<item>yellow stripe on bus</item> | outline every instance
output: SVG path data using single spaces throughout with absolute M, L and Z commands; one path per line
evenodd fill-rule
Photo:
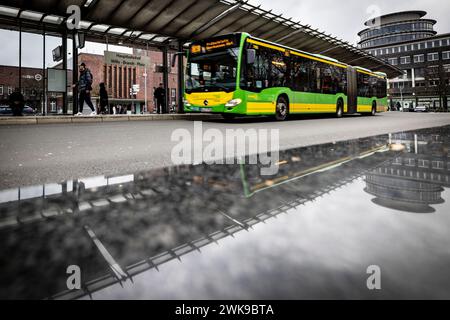
M 293 113 L 302 113 L 323 112 L 333 112 L 333 114 L 336 110 L 336 104 L 314 104 L 296 103 L 292 103 L 290 106 L 290 112 Z
M 357 108 L 357 112 L 371 112 L 372 110 L 372 106 L 370 105 L 358 105 Z
M 253 102 L 248 102 L 247 105 L 247 113 L 275 113 L 275 104 L 271 103 Z
M 247 42 L 258 45 L 266 47 L 277 50 L 285 53 L 286 49 L 282 48 L 272 45 L 255 40 L 251 39 L 248 39 Z
M 289 51 L 292 54 L 307 58 L 313 60 L 314 60 L 343 68 L 347 69 L 347 66 L 342 64 L 336 63 L 332 61 L 327 60 L 301 53 L 294 51 L 293 51 L 279 47 L 252 39 L 248 39 L 247 42 L 269 48 L 283 52 Z

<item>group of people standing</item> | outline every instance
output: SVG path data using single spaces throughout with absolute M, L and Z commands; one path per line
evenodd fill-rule
M 79 79 L 78 83 L 73 85 L 74 88 L 77 87 L 79 92 L 79 113 L 78 111 L 77 116 L 83 115 L 83 110 L 85 102 L 91 110 L 91 115 L 94 116 L 98 114 L 92 102 L 91 96 L 93 80 L 93 76 L 90 70 L 87 68 L 85 63 L 81 63 L 79 67 Z M 104 83 L 100 83 L 99 98 L 99 114 L 113 113 L 112 108 L 109 108 L 109 100 L 107 91 Z M 166 98 L 166 93 L 162 83 L 160 83 L 158 88 L 155 89 L 154 93 L 154 97 L 156 105 L 156 113 L 160 114 L 164 113 Z M 125 110 L 121 107 L 119 111 L 116 107 L 116 114 L 121 113 Z

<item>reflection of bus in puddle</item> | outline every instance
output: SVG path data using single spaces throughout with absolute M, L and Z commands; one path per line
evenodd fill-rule
M 258 173 L 259 167 L 255 166 L 241 165 L 241 174 L 245 196 L 250 197 L 262 191 L 286 184 L 293 183 L 298 180 L 304 179 L 312 175 L 328 172 L 331 170 L 339 171 L 339 168 L 350 167 L 356 172 L 367 170 L 385 160 L 385 156 L 379 156 L 384 152 L 389 151 L 389 147 L 387 143 L 387 138 L 383 138 L 377 139 L 363 139 L 352 141 L 327 144 L 285 151 L 280 153 L 280 159 L 278 163 L 279 170 L 277 174 L 273 176 L 263 176 Z M 374 161 L 361 160 L 369 158 Z M 348 170 L 343 170 L 346 174 Z M 301 180 L 301 185 L 305 185 Z

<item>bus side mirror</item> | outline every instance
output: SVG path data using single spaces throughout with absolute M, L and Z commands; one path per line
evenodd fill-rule
M 181 59 L 184 57 L 187 57 L 187 51 L 182 51 L 184 52 L 179 52 L 175 53 L 172 57 L 172 61 L 171 62 L 172 68 L 174 68 L 178 57 L 178 59 Z
M 254 49 L 247 49 L 247 64 L 254 64 L 256 60 L 256 50 Z

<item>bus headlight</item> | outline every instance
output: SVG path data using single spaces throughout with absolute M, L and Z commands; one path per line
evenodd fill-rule
M 234 99 L 229 101 L 228 101 L 225 106 L 226 107 L 235 107 L 243 102 L 242 101 L 241 99 Z
M 184 106 L 187 107 L 191 107 L 191 105 L 187 100 L 183 99 Z

